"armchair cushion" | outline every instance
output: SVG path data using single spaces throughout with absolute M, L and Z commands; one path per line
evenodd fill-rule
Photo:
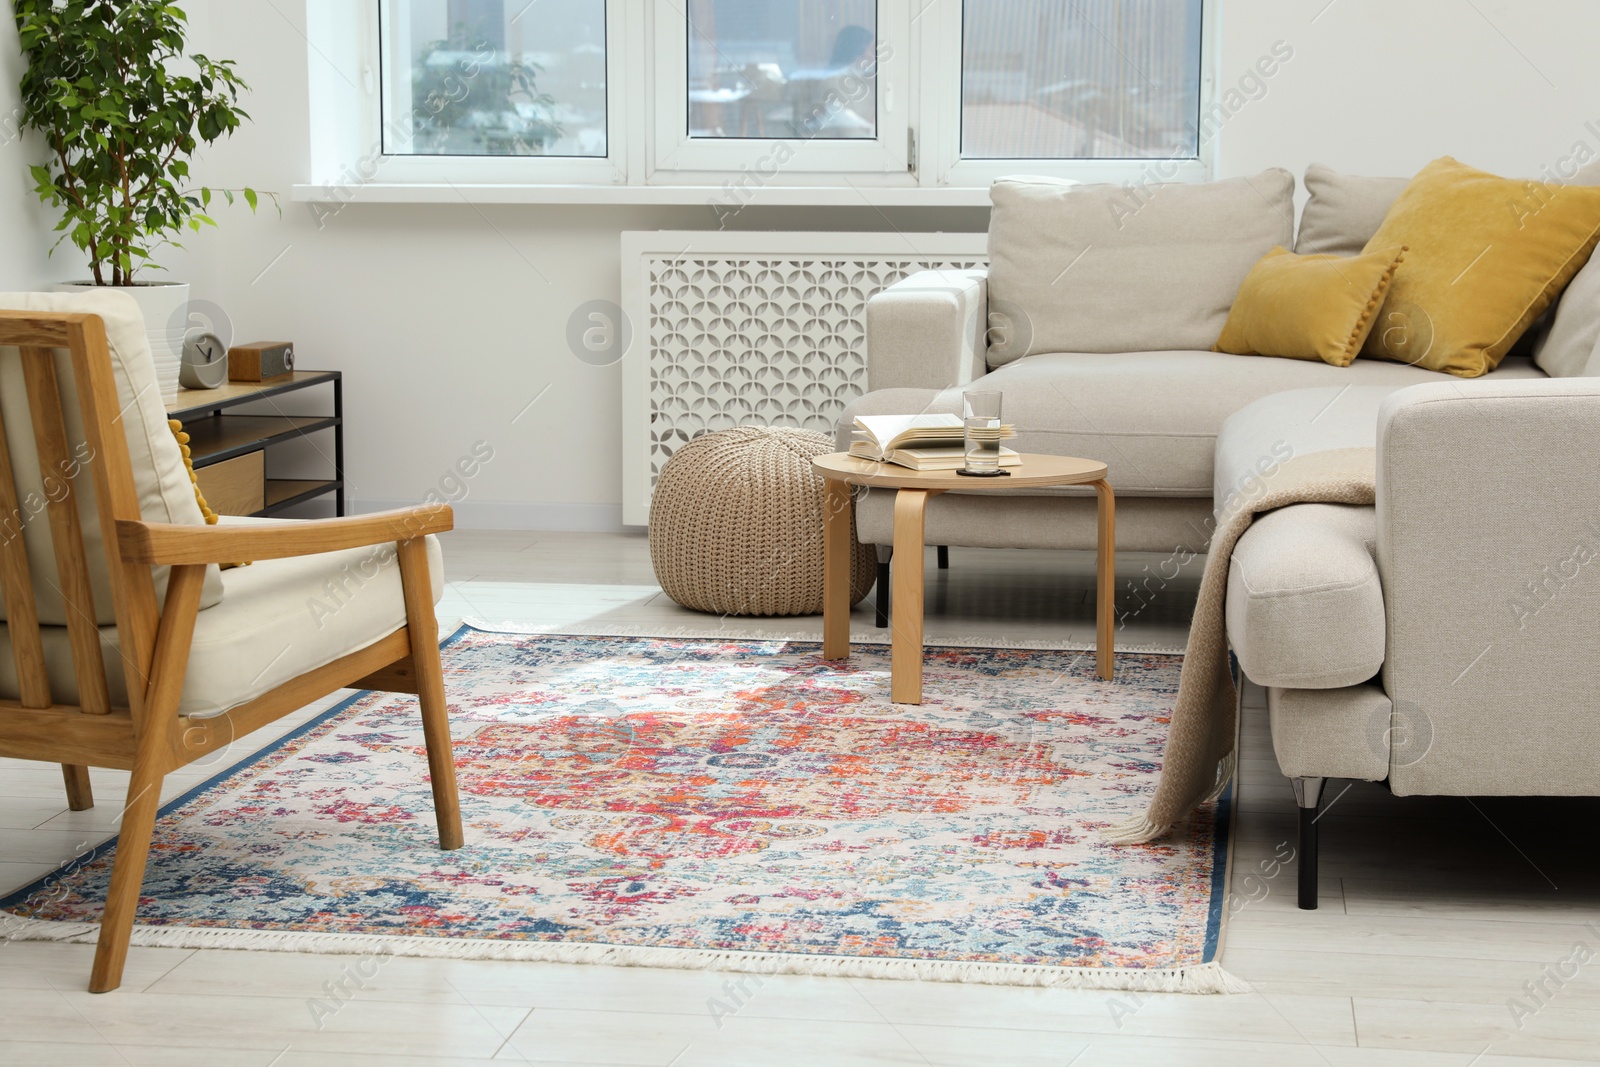
M 217 605 L 198 614 L 180 709 L 182 715 L 204 717 L 219 714 L 294 678 L 373 643 L 404 626 L 406 617 L 399 570 L 392 544 L 305 556 L 265 560 L 221 574 L 226 593 Z M 58 703 L 76 703 L 76 687 L 65 626 L 41 627 L 52 692 Z M 126 690 L 114 625 L 101 629 L 113 704 L 126 705 Z M 0 695 L 16 697 L 18 690 L 8 634 L 0 629 Z M 442 555 L 436 537 L 426 538 L 435 603 L 443 594 Z M 220 525 L 291 521 L 222 517 Z
M 205 525 L 178 444 L 170 430 L 139 307 L 129 295 L 106 287 L 73 294 L 0 293 L 0 309 L 95 314 L 104 321 L 140 511 L 144 521 Z M 43 508 L 49 492 L 40 472 L 20 354 L 12 347 L 0 347 L 0 399 L 22 516 L 4 518 L 6 536 L 21 523 L 30 561 L 40 623 L 65 626 L 67 609 L 59 592 L 49 523 Z M 116 622 L 104 547 L 90 481 L 86 474 L 74 480 L 98 626 Z M 57 370 L 68 437 L 82 462 L 90 463 L 73 376 L 65 350 L 57 354 Z M 207 608 L 221 600 L 224 586 L 215 566 L 208 569 L 200 607 Z M 153 568 L 157 597 L 165 597 L 167 567 Z

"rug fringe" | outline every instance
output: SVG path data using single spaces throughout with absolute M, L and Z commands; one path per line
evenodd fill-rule
M 484 633 L 554 636 L 629 637 L 668 640 L 692 640 L 805 641 L 820 643 L 820 634 L 815 630 L 800 630 L 762 634 L 740 631 L 738 627 L 717 629 L 663 627 L 659 625 L 637 626 L 609 625 L 602 630 L 580 631 L 567 627 L 546 627 L 508 621 L 496 623 L 473 617 L 462 617 L 459 623 Z M 1097 646 L 1089 643 L 1023 639 L 999 640 L 987 635 L 975 635 L 969 640 L 929 638 L 924 641 L 927 647 L 984 648 L 1022 649 L 1048 651 L 1093 652 Z M 1180 646 L 1149 644 L 1119 644 L 1115 647 L 1118 653 L 1154 655 L 1184 655 L 1185 649 Z M 883 635 L 872 633 L 852 633 L 851 642 L 855 645 L 889 645 L 890 639 L 886 630 Z
M 130 943 L 138 947 L 275 951 L 323 954 L 539 962 L 732 972 L 893 979 L 1158 993 L 1224 994 L 1253 992 L 1249 984 L 1225 971 L 1217 962 L 1158 969 L 1075 968 L 979 962 L 959 962 L 727 951 L 574 943 L 239 930 L 235 929 L 135 926 Z M 2 913 L 4 935 L 12 940 L 88 944 L 98 940 L 98 924 L 43 921 Z

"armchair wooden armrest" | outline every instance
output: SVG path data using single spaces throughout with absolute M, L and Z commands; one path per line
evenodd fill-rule
M 117 520 L 120 554 L 125 561 L 153 565 L 188 565 L 287 558 L 408 540 L 453 529 L 453 513 L 449 504 L 431 504 L 361 516 L 266 525 L 201 526 Z

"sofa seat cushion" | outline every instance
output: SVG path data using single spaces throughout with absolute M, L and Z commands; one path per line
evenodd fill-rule
M 401 628 L 406 620 L 398 563 L 391 544 L 284 559 L 264 560 L 222 572 L 224 595 L 219 604 L 198 613 L 179 713 L 200 718 L 219 714 L 285 682 L 371 644 Z M 65 627 L 41 627 L 53 698 L 59 703 L 77 703 L 77 692 Z M 113 704 L 126 707 L 126 690 L 118 652 L 116 627 L 102 627 L 101 632 Z M 8 633 L 0 636 L 0 694 L 15 698 L 18 689 Z M 435 603 L 443 594 L 442 556 L 436 537 L 426 538 Z M 223 518 L 222 524 L 285 522 L 290 520 Z
M 1378 410 L 1383 400 L 1396 391 L 1393 387 L 1372 385 L 1290 390 L 1251 402 L 1228 418 L 1217 438 L 1212 496 L 1216 514 L 1220 516 L 1236 493 L 1258 495 L 1266 490 L 1260 479 L 1272 475 L 1277 465 L 1293 457 L 1322 451 L 1375 446 Z M 1517 361 L 1520 368 L 1531 366 L 1525 361 Z
M 1365 683 L 1382 668 L 1386 644 L 1384 600 L 1375 559 L 1376 519 L 1373 507 L 1329 504 L 1299 504 L 1260 515 L 1236 544 L 1229 567 L 1226 618 L 1227 635 L 1244 674 L 1261 685 L 1310 689 L 1334 688 Z
M 1216 438 L 1227 418 L 1253 401 L 1288 390 L 1319 386 L 1375 386 L 1386 392 L 1413 384 L 1454 379 L 1450 376 L 1386 361 L 1358 360 L 1347 369 L 1307 361 L 1267 359 L 1201 351 L 1110 353 L 1065 353 L 1030 356 L 989 373 L 967 388 L 997 389 L 1004 393 L 1003 420 L 1016 426 L 1019 436 L 1008 445 L 1022 452 L 1080 456 L 1108 463 L 1109 479 L 1120 496 L 1212 497 Z M 839 439 L 848 447 L 848 427 L 855 415 L 927 411 L 960 414 L 962 387 L 942 391 L 899 389 L 865 395 L 845 410 Z M 1508 360 L 1495 374 L 1504 378 L 1544 376 L 1527 360 Z M 1032 490 L 1027 495 L 1080 495 L 1084 490 Z

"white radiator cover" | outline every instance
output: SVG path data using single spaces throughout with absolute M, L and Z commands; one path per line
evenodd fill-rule
M 656 474 L 678 446 L 703 433 L 747 424 L 797 427 L 831 433 L 846 404 L 866 391 L 865 306 L 870 296 L 910 274 L 923 269 L 986 266 L 986 234 L 634 231 L 621 233 L 621 289 L 624 311 L 632 328 L 630 345 L 623 357 L 623 523 L 646 526 Z

